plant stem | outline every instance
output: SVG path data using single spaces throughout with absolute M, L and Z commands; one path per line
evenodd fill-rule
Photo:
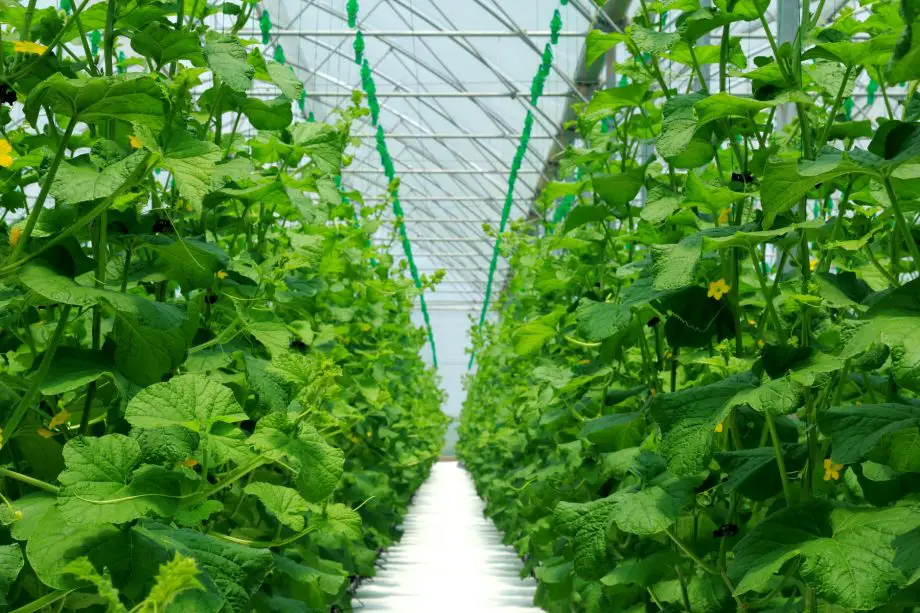
M 666 529 L 665 532 L 678 547 L 685 554 L 698 565 L 699 565 L 701 569 L 710 574 L 718 576 L 721 574 L 718 570 L 710 565 L 691 550 L 682 542 L 678 539 L 670 529 Z
M 14 479 L 32 486 L 38 489 L 57 495 L 61 489 L 54 485 L 26 475 L 4 468 L 0 467 L 0 477 L 5 477 Z
M 853 67 L 848 65 L 845 71 L 844 76 L 834 101 L 827 121 L 822 131 L 821 136 L 815 144 L 818 149 L 828 142 L 830 133 L 844 96 L 847 84 L 849 81 Z
M 77 123 L 77 117 L 72 117 L 62 137 L 54 157 L 45 175 L 45 179 L 28 218 L 18 242 L 8 259 L 8 263 L 14 262 L 26 247 L 42 210 L 54 178 L 66 153 L 67 146 Z
M 787 506 L 792 506 L 793 497 L 791 488 L 786 471 L 785 462 L 779 437 L 773 416 L 771 411 L 767 410 L 764 414 L 766 420 L 766 424 L 771 437 L 782 484 L 785 499 Z
M 751 247 L 750 252 L 751 258 L 757 278 L 766 302 L 766 307 L 769 315 L 773 323 L 774 328 L 781 343 L 786 343 L 786 338 L 785 331 L 773 304 L 773 295 L 772 291 L 768 289 L 764 275 L 760 267 L 760 262 L 755 252 L 756 247 Z
M 57 590 L 48 594 L 12 611 L 11 613 L 33 613 L 41 610 L 59 600 L 63 600 L 67 596 L 78 589 L 74 588 L 69 590 Z
M 913 266 L 915 270 L 920 271 L 920 252 L 914 239 L 913 238 L 900 206 L 889 175 L 885 174 L 883 178 L 884 185 L 891 204 L 898 232 L 906 244 L 909 252 L 913 261 Z
M 40 386 L 50 370 L 54 355 L 62 340 L 69 321 L 68 320 L 72 306 L 68 304 L 64 304 L 61 310 L 59 320 L 46 349 L 37 372 L 33 375 L 29 387 L 10 417 L 2 429 L 2 441 L 0 441 L 0 449 L 7 442 L 12 439 L 19 424 L 25 414 L 31 407 L 38 395 Z

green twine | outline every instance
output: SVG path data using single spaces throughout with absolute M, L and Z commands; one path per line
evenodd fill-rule
M 478 323 L 479 330 L 483 327 L 488 310 L 496 268 L 501 250 L 502 235 L 506 228 L 514 200 L 514 191 L 519 172 L 526 155 L 534 123 L 534 116 L 532 110 L 528 110 L 525 119 L 523 128 L 509 174 L 505 199 L 499 226 L 489 267 L 484 299 Z M 558 41 L 558 33 L 562 27 L 562 20 L 558 8 L 554 13 L 550 30 L 557 34 L 551 37 L 551 42 L 547 44 L 542 55 L 541 63 L 532 81 L 530 104 L 535 107 L 543 93 L 543 88 L 552 68 L 553 56 L 552 46 Z M 468 370 L 472 368 L 476 355 L 473 351 L 468 364 Z M 560 0 L 560 6 L 568 5 L 568 0 Z
M 69 16 L 71 14 L 73 7 L 71 0 L 61 0 L 60 4 L 61 8 L 65 13 L 65 14 Z
M 313 111 L 310 111 L 308 115 L 307 120 L 308 122 L 312 123 L 316 121 L 315 116 Z
M 280 64 L 286 64 L 286 59 L 284 51 L 282 45 L 276 44 L 274 52 L 273 57 L 276 62 Z
M 259 17 L 259 25 L 262 36 L 262 44 L 267 45 L 270 40 L 270 35 L 272 24 L 269 13 L 266 9 Z
M 353 44 L 353 48 L 355 53 L 355 63 L 360 66 L 362 65 L 364 52 L 365 48 L 365 43 L 363 34 L 360 29 L 356 33 L 355 39 Z
M 127 69 L 125 65 L 126 57 L 124 52 L 120 51 L 118 54 L 118 60 L 117 64 L 116 69 L 117 74 L 125 74 Z
M 348 24 L 350 28 L 355 28 L 357 24 L 357 18 L 359 9 L 359 5 L 357 0 L 348 0 L 347 6 Z
M 618 87 L 625 87 L 629 85 L 629 81 L 628 76 L 624 75 L 620 78 L 618 85 Z
M 368 98 L 368 105 L 371 112 L 372 125 L 377 126 L 379 118 L 380 109 L 376 93 L 376 86 L 369 63 L 365 58 L 361 67 L 361 74 L 362 86 Z
M 852 112 L 855 106 L 855 103 L 851 97 L 847 97 L 843 103 L 843 108 L 845 117 L 848 121 L 852 119 Z
M 91 48 L 91 53 L 94 55 L 98 55 L 101 42 L 102 42 L 102 37 L 101 33 L 97 30 L 93 30 L 89 35 L 90 46 Z
M 875 102 L 877 92 L 879 88 L 879 84 L 875 80 L 870 78 L 869 82 L 866 89 L 867 97 L 867 104 L 871 105 Z
M 372 125 L 376 126 L 375 141 L 385 175 L 389 181 L 388 190 L 392 199 L 392 208 L 403 249 L 415 287 L 420 290 L 422 286 L 419 271 L 415 262 L 411 245 L 404 222 L 404 212 L 398 194 L 400 182 L 396 175 L 394 163 L 388 149 L 383 128 L 378 124 L 380 109 L 376 93 L 376 86 L 369 62 L 363 57 L 364 45 L 363 34 L 358 30 L 353 46 L 356 54 L 356 63 L 361 64 L 361 77 L 362 87 L 368 99 L 368 105 L 371 112 Z M 420 309 L 423 317 L 432 354 L 432 365 L 438 367 L 436 348 L 430 317 L 424 292 L 419 291 Z M 358 10 L 358 0 L 349 0 L 347 7 L 349 24 L 352 28 L 356 27 Z
M 306 89 L 305 85 L 301 92 L 300 96 L 298 100 L 298 106 L 302 114 L 305 110 L 305 105 L 307 97 Z
M 551 23 L 551 43 L 554 45 L 558 43 L 562 26 L 562 22 L 560 13 L 558 9 L 555 9 L 553 17 Z

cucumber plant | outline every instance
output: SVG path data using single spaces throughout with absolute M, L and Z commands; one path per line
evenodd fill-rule
M 589 63 L 618 47 L 620 85 L 596 92 L 571 125 L 581 139 L 559 157 L 560 181 L 550 183 L 537 200 L 544 231 L 511 231 L 505 241 L 512 272 L 497 318 L 473 336 L 479 370 L 469 378 L 457 452 L 473 474 L 487 510 L 538 580 L 537 603 L 549 611 L 612 611 L 849 610 L 910 611 L 919 606 L 920 456 L 916 443 L 920 424 L 920 295 L 917 208 L 920 185 L 919 8 L 913 0 L 868 2 L 858 12 L 846 7 L 825 24 L 805 1 L 796 40 L 779 44 L 764 15 L 770 3 L 760 0 L 641 2 L 634 21 L 623 33 L 590 32 L 586 45 Z M 734 31 L 760 31 L 769 45 L 766 55 L 747 58 Z M 857 79 L 883 94 L 870 110 L 851 97 Z M 552 206 L 560 199 L 572 209 L 555 224 Z
M 256 3 L 114 0 L 40 9 L 32 1 L 1 6 L 0 219 L 0 519 L 0 606 L 6 610 L 185 611 L 303 611 L 347 608 L 355 582 L 373 573 L 377 553 L 393 541 L 409 500 L 436 458 L 446 425 L 435 375 L 417 355 L 426 335 L 409 320 L 418 289 L 389 254 L 371 241 L 384 212 L 341 184 L 341 169 L 350 163 L 351 125 L 367 114 L 360 93 L 330 123 L 294 122 L 292 108 L 304 92 L 290 67 L 264 59 L 259 48 L 235 35 L 248 22 Z M 218 32 L 206 26 L 213 13 L 238 16 L 230 31 Z M 257 81 L 277 91 L 269 101 L 251 92 Z

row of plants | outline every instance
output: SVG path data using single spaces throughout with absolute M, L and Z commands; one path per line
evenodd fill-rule
M 640 2 L 633 22 L 623 33 L 591 32 L 585 45 L 589 63 L 617 47 L 619 86 L 596 92 L 571 125 L 581 138 L 558 159 L 562 179 L 547 186 L 535 205 L 548 221 L 557 202 L 575 204 L 561 223 L 544 222 L 538 234 L 519 223 L 504 238 L 512 272 L 497 314 L 473 335 L 477 371 L 468 378 L 458 450 L 494 520 L 539 582 L 535 602 L 548 611 L 852 611 L 914 611 L 920 604 L 920 488 L 920 289 L 917 215 L 920 211 L 920 4 L 882 0 L 840 10 L 828 24 L 819 20 L 823 7 L 804 2 L 796 40 L 779 44 L 766 16 L 766 0 Z M 884 110 L 859 116 L 852 94 L 857 77 L 882 89 Z M 760 32 L 770 45 L 768 55 L 747 58 L 734 31 Z M 748 85 L 750 95 L 729 94 L 728 81 Z
M 342 186 L 340 169 L 350 164 L 351 126 L 368 115 L 359 92 L 331 123 L 294 122 L 292 108 L 304 92 L 290 67 L 264 59 L 260 47 L 235 35 L 252 15 L 256 3 L 117 0 L 38 9 L 33 1 L 0 6 L 0 91 L 0 235 L 0 584 L 0 609 L 18 611 L 332 611 L 349 609 L 354 585 L 374 572 L 375 559 L 394 539 L 410 498 L 435 462 L 446 426 L 434 371 L 418 357 L 426 334 L 409 320 L 419 290 L 386 250 L 373 242 L 384 208 L 364 205 L 361 195 Z M 237 15 L 232 31 L 216 32 L 205 25 L 212 14 Z M 251 90 L 258 82 L 279 92 L 275 99 L 258 98 Z

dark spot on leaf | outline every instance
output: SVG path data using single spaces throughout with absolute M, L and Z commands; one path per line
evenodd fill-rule
M 649 327 L 653 327 L 659 324 L 661 320 L 659 316 L 655 316 L 648 320 L 647 325 Z
M 293 339 L 289 345 L 290 349 L 297 351 L 300 353 L 304 353 L 307 349 L 307 345 L 302 341 L 298 339 Z
M 167 219 L 159 219 L 153 224 L 152 231 L 155 233 L 174 233 L 175 231 L 171 222 Z
M 739 530 L 737 524 L 725 524 L 720 526 L 717 530 L 713 531 L 713 536 L 716 538 L 732 537 L 737 536 Z

